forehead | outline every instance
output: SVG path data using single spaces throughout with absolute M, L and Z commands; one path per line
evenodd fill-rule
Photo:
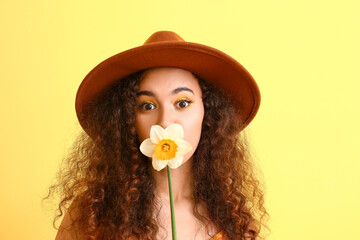
M 201 90 L 198 81 L 191 72 L 182 69 L 176 68 L 164 67 L 159 68 L 155 68 L 145 71 L 139 85 L 139 92 L 144 90 L 158 92 L 156 91 L 162 92 L 166 92 L 171 91 L 179 87 L 187 87 L 197 92 L 201 92 Z

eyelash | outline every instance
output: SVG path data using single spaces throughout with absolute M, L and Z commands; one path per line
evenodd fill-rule
M 156 108 L 156 105 L 154 103 L 150 102 L 142 102 L 142 103 L 138 105 L 138 107 L 140 110 L 149 111 L 150 111 Z M 150 109 L 146 109 L 146 106 L 149 106 L 150 104 L 155 108 Z
M 192 100 L 185 98 L 183 99 L 181 99 L 177 100 L 175 104 L 177 108 L 182 109 L 188 108 L 193 102 Z M 178 104 L 182 102 L 186 102 L 187 104 L 187 106 L 182 108 L 183 107 L 179 107 Z
M 175 102 L 175 106 L 180 109 L 184 109 L 189 107 L 194 101 L 186 98 L 182 99 L 180 99 Z M 143 102 L 140 104 L 138 106 L 139 109 L 145 111 L 150 111 L 155 109 L 156 107 L 156 105 L 154 103 L 145 101 L 147 102 Z M 183 102 L 185 102 L 187 105 L 184 107 L 180 107 L 179 104 Z M 151 106 L 149 105 L 154 106 L 150 109 L 146 109 L 147 106 Z

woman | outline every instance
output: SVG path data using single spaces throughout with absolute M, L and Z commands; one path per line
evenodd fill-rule
M 151 159 L 143 155 L 139 150 L 140 143 L 149 137 L 151 126 L 158 125 L 165 128 L 175 123 L 180 124 L 184 130 L 184 139 L 191 144 L 192 150 L 185 155 L 181 166 L 171 170 L 178 240 L 197 239 L 201 240 L 232 239 L 255 239 L 260 231 L 262 218 L 267 215 L 263 205 L 263 194 L 255 175 L 243 133 L 239 135 L 240 131 L 253 119 L 259 107 L 260 95 L 256 84 L 249 73 L 237 62 L 227 55 L 215 49 L 200 44 L 185 42 L 176 32 L 155 32 L 143 45 L 118 54 L 102 62 L 87 75 L 79 88 L 76 100 L 76 109 L 79 121 L 86 133 L 82 134 L 74 146 L 74 152 L 68 157 L 67 165 L 60 175 L 60 183 L 51 190 L 61 189 L 62 199 L 59 206 L 60 217 L 66 212 L 56 239 L 171 239 L 170 209 L 166 170 L 157 171 L 152 166 Z

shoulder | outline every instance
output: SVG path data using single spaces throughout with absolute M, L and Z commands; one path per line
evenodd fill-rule
M 257 229 L 255 223 L 253 222 L 252 221 L 249 225 L 247 230 L 245 234 L 244 235 L 244 240 L 255 240 L 256 238 Z
M 255 237 L 255 230 L 251 228 L 249 228 L 249 229 L 244 235 L 244 236 L 243 240 L 253 240 L 257 239 Z M 230 240 L 225 234 L 222 230 L 221 232 L 220 232 L 211 238 L 210 240 Z
M 215 235 L 215 236 L 210 239 L 211 240 L 230 240 L 223 232 L 219 232 L 219 233 Z M 254 235 L 250 233 L 245 233 L 244 238 L 242 239 L 247 240 L 255 240 Z
M 222 230 L 221 232 L 220 232 L 210 239 L 211 240 L 228 240 L 228 239 L 223 232 Z
M 79 214 L 78 215 L 77 207 L 77 203 L 78 202 L 74 201 L 73 202 L 66 212 L 61 223 L 56 236 L 55 240 L 81 240 L 85 239 L 84 237 L 80 235 L 76 229 L 75 224 L 74 224 Z

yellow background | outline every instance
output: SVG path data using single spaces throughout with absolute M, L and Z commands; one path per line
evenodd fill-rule
M 133 0 L 102 1 L 50 0 L 0 0 L 0 112 L 1 116 L 0 133 L 1 144 L 0 159 L 0 239 L 25 239 L 29 240 L 54 239 L 56 232 L 52 227 L 52 213 L 47 205 L 41 206 L 41 199 L 47 192 L 47 187 L 52 183 L 57 169 L 76 133 L 80 131 L 74 111 L 74 99 L 78 85 L 85 75 L 98 63 L 108 57 L 123 50 L 140 45 L 156 30 L 173 30 L 189 41 L 199 42 L 218 48 L 234 57 L 248 69 L 258 82 L 262 95 L 262 103 L 258 115 L 248 129 L 256 156 L 262 169 L 267 188 L 266 203 L 271 217 L 269 223 L 271 230 L 270 240 L 337 239 L 360 239 L 360 107 L 360 5 L 358 0 L 248 1 L 234 0 L 230 1 L 160 0 L 139 1 Z

